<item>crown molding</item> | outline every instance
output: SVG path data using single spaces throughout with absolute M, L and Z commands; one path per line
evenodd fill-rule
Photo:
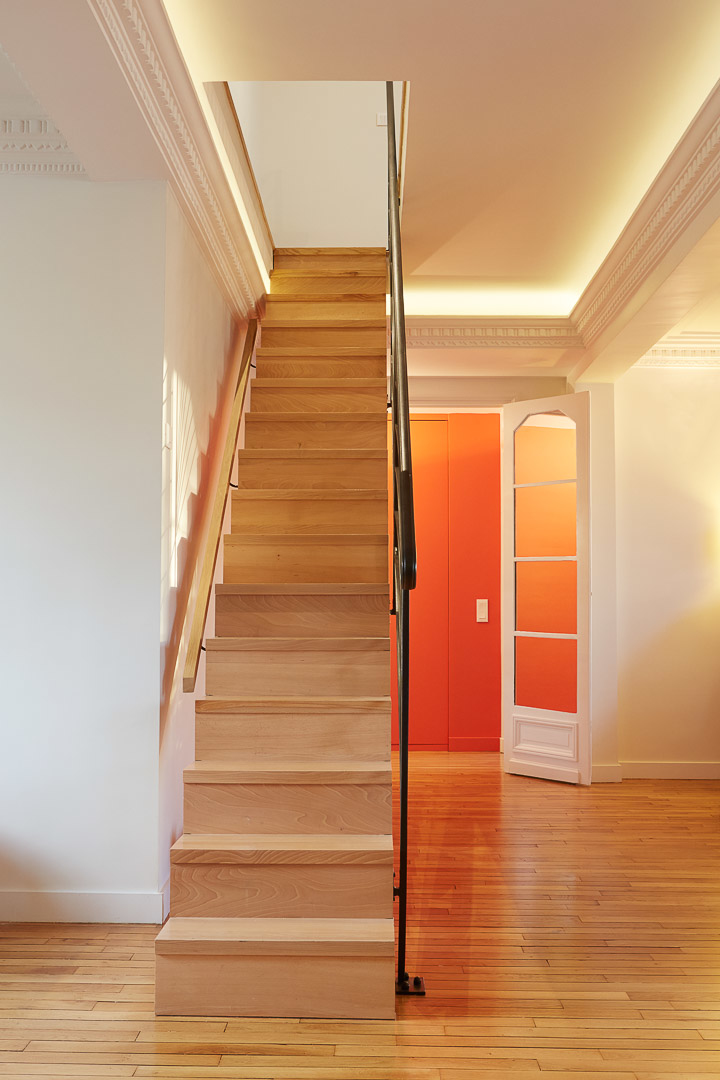
M 656 347 L 647 352 L 634 366 L 640 368 L 663 368 L 680 370 L 697 369 L 720 369 L 720 349 L 680 349 Z
M 181 55 L 160 0 L 86 0 L 106 38 L 165 161 L 173 188 L 237 316 L 244 318 L 253 313 L 264 289 L 245 230 L 225 177 L 190 76 Z
M 720 192 L 720 87 L 712 92 L 645 196 L 597 273 L 588 285 L 571 315 L 587 347 L 591 346 L 627 306 L 631 300 L 649 280 L 651 275 L 691 223 Z
M 570 319 L 535 319 L 519 318 L 513 319 L 471 318 L 434 320 L 430 318 L 408 317 L 406 321 L 406 343 L 409 348 L 518 348 L 583 348 L 583 339 Z

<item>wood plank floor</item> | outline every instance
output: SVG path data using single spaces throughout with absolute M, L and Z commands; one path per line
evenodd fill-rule
M 316 1080 L 471 1080 L 590 1080 L 691 1080 L 720 1075 L 720 781 L 632 781 L 583 789 L 501 774 L 497 754 L 412 754 L 411 910 L 410 971 L 426 976 L 428 997 L 400 1000 L 397 1022 L 156 1019 L 153 1014 L 153 926 L 0 925 L 0 1077 L 104 1078 L 136 1077 Z

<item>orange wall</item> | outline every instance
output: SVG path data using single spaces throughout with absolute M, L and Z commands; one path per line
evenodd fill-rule
M 500 642 L 500 431 L 498 414 L 435 414 L 411 419 L 411 425 L 418 561 L 418 586 L 411 595 L 410 740 L 414 749 L 493 750 L 499 749 L 501 692 Z M 489 623 L 476 623 L 476 602 L 479 597 L 489 600 Z
M 411 434 L 416 535 L 418 554 L 418 586 L 410 595 L 411 636 L 410 640 L 411 660 L 410 667 L 411 743 L 415 748 L 447 749 L 449 726 L 448 691 L 448 625 L 449 621 L 448 582 L 449 537 L 448 528 L 448 427 L 446 419 L 411 422 Z
M 450 567 L 449 572 L 450 620 L 449 636 L 450 708 L 449 750 L 498 750 L 501 727 L 500 587 L 500 418 L 498 414 L 450 414 L 448 418 Z M 479 597 L 489 600 L 489 623 L 476 623 L 476 601 Z

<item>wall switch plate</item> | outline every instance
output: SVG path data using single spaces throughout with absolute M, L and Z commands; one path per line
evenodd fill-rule
M 377 112 L 376 115 L 376 126 L 380 127 L 387 126 L 387 113 L 383 112 Z
M 476 622 L 488 622 L 488 599 L 476 599 Z

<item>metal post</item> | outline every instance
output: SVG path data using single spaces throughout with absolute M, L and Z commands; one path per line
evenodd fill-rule
M 409 723 L 409 591 L 415 587 L 416 566 L 405 330 L 395 128 L 393 84 L 386 83 L 388 116 L 388 176 L 389 266 L 391 314 L 391 385 L 393 484 L 393 612 L 396 618 L 400 802 L 400 828 L 398 882 L 393 891 L 399 902 L 396 993 L 400 995 L 425 994 L 424 980 L 417 975 L 411 980 L 406 970 L 407 940 L 407 895 Z

